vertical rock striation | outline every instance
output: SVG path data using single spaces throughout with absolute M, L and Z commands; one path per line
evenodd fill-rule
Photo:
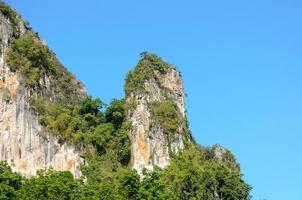
M 37 91 L 28 88 L 22 84 L 22 76 L 20 73 L 11 71 L 6 62 L 5 53 L 9 46 L 9 41 L 13 36 L 16 29 L 16 24 L 13 24 L 11 19 L 0 12 L 0 160 L 7 161 L 14 171 L 20 172 L 23 175 L 28 177 L 36 174 L 37 170 L 51 167 L 56 170 L 61 171 L 70 171 L 78 179 L 81 175 L 80 166 L 83 162 L 79 152 L 73 147 L 63 142 L 56 136 L 39 123 L 38 117 L 32 111 L 29 99 L 32 95 L 45 94 L 48 98 L 58 91 L 53 91 L 58 89 L 51 86 L 51 79 L 55 79 L 55 77 L 45 77 L 40 81 L 43 86 L 43 91 Z M 73 84 L 77 84 L 79 89 L 75 92 L 79 98 L 84 97 L 86 94 L 82 85 L 76 80 L 72 80 Z M 17 27 L 20 35 L 24 34 L 27 31 L 22 21 Z
M 188 130 L 185 114 L 185 96 L 182 79 L 180 73 L 172 66 L 166 63 L 156 56 L 152 54 L 144 53 L 140 61 L 134 70 L 129 73 L 126 79 L 125 89 L 126 93 L 126 102 L 128 110 L 128 119 L 131 123 L 130 131 L 132 158 L 132 163 L 134 168 L 141 173 L 144 168 L 151 170 L 156 166 L 163 168 L 167 166 L 172 155 L 184 149 L 187 141 L 191 141 L 191 136 Z

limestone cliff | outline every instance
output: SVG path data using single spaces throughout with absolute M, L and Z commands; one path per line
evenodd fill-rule
M 80 165 L 84 162 L 79 152 L 73 147 L 61 141 L 58 136 L 48 130 L 40 123 L 36 113 L 32 111 L 31 98 L 34 96 L 50 101 L 56 101 L 64 96 L 75 101 L 83 98 L 86 94 L 84 88 L 81 83 L 74 78 L 68 79 L 69 85 L 74 85 L 76 89 L 68 93 L 62 88 L 56 86 L 56 77 L 46 74 L 39 80 L 39 87 L 28 87 L 24 82 L 24 76 L 18 70 L 13 70 L 7 65 L 6 53 L 13 39 L 17 39 L 26 34 L 33 34 L 29 28 L 25 25 L 20 16 L 0 2 L 1 6 L 0 19 L 0 159 L 8 162 L 12 169 L 28 177 L 36 174 L 37 170 L 51 167 L 56 170 L 70 170 L 76 178 L 81 176 Z M 69 73 L 62 65 L 62 70 L 65 74 Z M 34 36 L 35 40 L 42 43 L 38 36 Z
M 183 84 L 180 73 L 176 69 L 153 54 L 143 53 L 142 58 L 134 70 L 129 73 L 126 79 L 125 89 L 126 93 L 126 102 L 128 109 L 128 119 L 131 123 L 130 134 L 131 141 L 132 163 L 133 167 L 140 172 L 145 168 L 151 170 L 156 166 L 163 167 L 167 166 L 172 155 L 184 149 L 187 142 L 191 141 L 191 136 L 188 130 L 186 118 L 185 99 Z

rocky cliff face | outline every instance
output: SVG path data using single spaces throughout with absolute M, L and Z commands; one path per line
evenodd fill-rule
M 132 162 L 133 166 L 137 171 L 141 172 L 143 168 L 151 170 L 156 166 L 163 168 L 168 165 L 171 155 L 183 150 L 185 147 L 185 143 L 191 140 L 187 125 L 185 118 L 185 95 L 182 80 L 180 74 L 177 70 L 154 55 L 150 54 L 145 54 L 135 69 L 128 74 L 125 87 L 126 93 L 126 102 L 128 106 L 128 118 L 131 123 L 130 134 L 131 140 Z
M 16 28 L 8 17 L 3 15 L 0 11 L 0 160 L 7 161 L 14 171 L 20 172 L 22 175 L 29 176 L 35 175 L 38 169 L 42 169 L 51 167 L 56 170 L 61 171 L 70 171 L 77 177 L 81 177 L 80 166 L 83 162 L 79 152 L 73 147 L 61 141 L 53 134 L 40 124 L 37 115 L 32 111 L 29 99 L 33 95 L 42 94 L 48 97 L 56 93 L 57 88 L 51 87 L 51 79 L 55 78 L 45 76 L 40 82 L 43 87 L 43 91 L 36 90 L 27 88 L 22 82 L 23 77 L 18 71 L 12 72 L 8 66 L 7 67 L 5 53 L 9 46 L 9 41 L 13 36 L 13 32 Z M 21 21 L 17 26 L 20 36 L 28 31 Z M 79 89 L 75 92 L 79 96 L 85 96 L 85 92 L 79 81 L 71 80 L 78 83 Z

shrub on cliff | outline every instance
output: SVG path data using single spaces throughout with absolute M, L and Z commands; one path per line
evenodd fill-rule
M 165 128 L 164 129 L 167 134 L 171 134 L 175 133 L 181 124 L 185 123 L 185 120 L 178 109 L 177 105 L 171 101 L 165 101 L 163 102 L 155 102 L 153 106 L 153 116 L 154 120 L 160 123 L 161 127 Z
M 46 76 L 49 77 L 50 82 L 48 87 L 51 87 L 55 94 L 52 98 L 57 100 L 56 102 L 64 105 L 73 104 L 78 101 L 79 97 L 74 93 L 82 87 L 78 83 L 73 75 L 67 71 L 55 57 L 54 53 L 33 33 L 29 31 L 25 34 L 17 38 L 11 38 L 10 45 L 6 53 L 6 61 L 11 70 L 15 72 L 19 72 L 22 76 L 24 86 L 28 88 L 35 89 L 38 93 L 44 88 L 45 90 L 47 80 L 45 80 Z
M 9 19 L 13 26 L 13 32 L 14 36 L 17 36 L 19 34 L 18 25 L 21 21 L 21 18 L 18 13 L 9 6 L 5 4 L 2 0 L 0 0 L 0 11 L 5 17 Z
M 153 78 L 157 81 L 159 81 L 157 78 L 156 71 L 160 74 L 166 73 L 168 69 L 172 67 L 172 66 L 165 62 L 160 58 L 154 54 L 148 53 L 149 52 L 145 52 L 141 53 L 141 59 L 138 63 L 134 70 L 131 71 L 127 74 L 126 81 L 124 88 L 127 96 L 134 92 L 144 92 L 144 83 L 148 80 Z

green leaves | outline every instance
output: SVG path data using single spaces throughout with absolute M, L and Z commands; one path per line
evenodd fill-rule
M 185 151 L 171 158 L 170 164 L 167 168 L 163 169 L 156 168 L 153 172 L 145 172 L 142 180 L 137 173 L 128 167 L 130 160 L 131 153 L 130 148 L 130 141 L 128 135 L 128 124 L 125 118 L 125 104 L 124 100 L 113 100 L 103 112 L 104 105 L 100 100 L 88 98 L 74 108 L 64 107 L 57 104 L 49 106 L 41 105 L 41 101 L 37 101 L 35 108 L 39 108 L 43 110 L 44 116 L 44 123 L 50 128 L 60 133 L 65 140 L 71 141 L 75 144 L 85 144 L 85 160 L 88 161 L 88 165 L 82 167 L 82 172 L 87 178 L 87 186 L 81 198 L 98 199 L 138 200 L 142 199 L 151 200 L 169 200 L 186 199 L 195 200 L 204 199 L 204 200 L 217 198 L 235 200 L 246 200 L 250 199 L 249 192 L 251 190 L 250 186 L 244 183 L 240 174 L 240 170 L 235 158 L 230 151 L 224 150 L 217 159 L 216 150 L 220 146 L 215 146 L 211 148 L 201 148 L 192 143 L 188 147 Z M 167 134 L 171 135 L 178 130 L 179 125 L 186 122 L 178 110 L 177 106 L 172 101 L 167 101 L 162 103 L 156 103 L 152 104 L 153 112 L 153 120 L 156 120 L 163 127 Z M 40 175 L 40 179 L 35 178 L 30 187 L 37 188 L 32 193 L 37 193 L 44 197 L 47 190 L 48 198 L 56 198 L 51 190 L 58 190 L 61 196 L 69 195 L 64 190 L 74 193 L 74 190 L 62 185 L 61 179 L 65 177 L 59 176 L 60 181 L 55 178 L 58 176 L 51 176 L 51 180 L 56 183 L 46 187 L 47 183 L 45 181 L 49 179 L 48 175 Z M 72 185 L 75 183 L 67 178 L 68 185 Z M 84 186 L 80 186 L 71 187 L 79 190 Z M 79 198 L 78 196 L 74 197 L 68 196 L 68 199 Z M 42 177 L 43 181 L 37 183 Z M 43 194 L 37 192 L 41 190 Z M 11 189 L 7 189 L 8 193 Z M 40 186 L 35 186 L 35 183 Z
M 57 172 L 50 170 L 46 171 L 40 171 L 37 176 L 27 180 L 25 180 L 19 193 L 19 199 L 26 200 L 30 200 L 34 199 L 45 200 L 51 199 L 56 200 L 71 200 L 82 199 L 84 192 L 84 185 L 80 180 L 75 180 L 70 172 Z
M 39 81 L 41 77 L 49 70 L 54 70 L 55 67 L 51 61 L 50 63 L 50 53 L 46 46 L 34 38 L 33 34 L 26 34 L 17 39 L 13 38 L 11 41 L 10 47 L 6 54 L 7 58 L 7 63 L 12 71 L 19 71 L 23 75 L 25 84 L 30 87 L 34 87 L 39 85 Z
M 9 19 L 13 26 L 13 31 L 15 36 L 20 34 L 19 33 L 18 26 L 19 22 L 21 22 L 21 18 L 17 12 L 11 8 L 11 7 L 7 5 L 1 0 L 0 1 L 0 11 L 3 15 Z
M 9 47 L 5 55 L 6 61 L 11 70 L 18 72 L 22 75 L 23 83 L 25 87 L 33 89 L 41 97 L 39 93 L 43 88 L 43 96 L 50 104 L 50 101 L 66 106 L 73 105 L 80 102 L 78 101 L 82 98 L 79 94 L 82 87 L 72 74 L 68 72 L 56 58 L 54 53 L 33 33 L 29 30 L 25 34 L 19 37 L 11 38 Z
M 38 36 L 29 30 L 23 36 L 19 35 L 19 23 L 23 23 L 21 17 L 12 9 L 0 0 L 0 12 L 12 22 L 14 31 L 5 59 L 11 70 L 21 74 L 24 86 L 34 92 L 34 96 L 31 100 L 31 108 L 39 117 L 41 124 L 60 136 L 62 140 L 78 147 L 83 153 L 88 164 L 81 167 L 87 181 L 85 185 L 82 180 L 75 180 L 70 172 L 39 171 L 37 176 L 27 179 L 12 171 L 6 163 L 0 162 L 0 200 L 5 199 L 73 200 L 77 199 L 148 200 L 176 200 L 180 199 L 201 200 L 219 199 L 234 200 L 248 200 L 251 187 L 244 182 L 235 158 L 229 151 L 225 151 L 220 159 L 216 158 L 215 149 L 200 148 L 191 143 L 184 152 L 171 156 L 170 165 L 164 169 L 156 168 L 151 172 L 145 171 L 144 177 L 140 177 L 129 165 L 131 157 L 129 134 L 129 124 L 126 120 L 126 112 L 132 110 L 137 106 L 135 100 L 127 102 L 127 110 L 125 100 L 113 100 L 108 107 L 99 99 L 83 98 L 82 87 L 72 74 L 67 71 L 55 57 L 54 53 L 42 42 Z M 129 72 L 126 79 L 125 90 L 127 96 L 134 93 L 147 92 L 146 81 L 152 81 L 162 88 L 161 95 L 167 99 L 172 91 L 162 86 L 161 77 L 174 67 L 169 64 L 154 54 L 143 52 L 140 60 L 134 70 Z M 172 137 L 175 132 L 187 134 L 187 121 L 181 114 L 176 105 L 171 100 L 147 105 L 152 107 L 152 120 L 157 121 L 167 134 Z
M 113 170 L 112 165 L 115 161 L 110 152 L 100 155 L 92 151 L 86 158 L 89 162 L 89 166 L 83 166 L 83 171 L 87 179 L 86 185 L 80 180 L 75 180 L 70 172 L 56 172 L 52 170 L 43 171 L 39 171 L 37 176 L 30 179 L 22 179 L 20 175 L 12 172 L 6 163 L 0 163 L 0 199 L 36 199 L 73 200 L 77 199 L 132 200 L 177 200 L 181 199 L 196 200 L 224 199 L 229 200 L 249 200 L 251 187 L 242 181 L 242 175 L 228 167 L 224 161 L 218 162 L 212 159 L 208 159 L 203 152 L 207 150 L 193 146 L 177 156 L 173 157 L 169 166 L 164 169 L 156 168 L 152 171 L 144 171 L 143 179 L 133 170 L 127 167 L 119 167 Z M 103 126 L 101 132 L 108 131 L 107 134 L 109 136 L 113 126 L 108 124 Z M 101 140 L 102 144 L 106 140 Z
M 162 74 L 166 73 L 169 68 L 173 68 L 169 64 L 165 62 L 160 58 L 154 54 L 151 54 L 147 52 L 143 52 L 142 54 L 141 52 L 141 59 L 137 65 L 134 70 L 131 71 L 127 74 L 125 86 L 124 85 L 125 92 L 127 96 L 134 92 L 145 92 L 144 84 L 147 80 L 152 79 L 156 80 L 158 82 L 157 74 L 155 73 Z
M 126 169 L 126 170 L 121 171 L 118 177 L 119 187 L 118 185 L 119 198 L 121 199 L 134 200 L 138 200 L 138 192 L 140 185 L 140 178 L 138 174 L 137 174 L 135 170 Z
M 139 198 L 142 199 L 155 200 L 159 199 L 164 200 L 174 200 L 178 199 L 176 194 L 175 191 L 175 186 L 173 185 L 167 184 L 167 183 L 163 178 L 164 174 L 164 170 L 161 169 L 156 167 L 153 172 L 148 172 L 143 175 L 146 176 L 142 180 L 140 184 L 139 194 Z
M 22 179 L 20 175 L 16 173 L 13 173 L 9 166 L 4 162 L 0 162 L 0 199 L 3 200 L 9 200 L 16 199 L 16 197 L 18 189 L 20 189 L 21 185 L 21 181 Z
M 111 123 L 115 125 L 115 128 L 120 128 L 125 118 L 125 103 L 124 99 L 121 100 L 113 99 L 109 106 L 107 108 L 105 112 L 105 117 L 106 121 Z
M 204 154 L 205 149 L 195 147 L 191 147 L 173 159 L 170 165 L 165 169 L 162 177 L 168 184 L 176 186 L 175 191 L 180 199 L 215 199 L 217 196 L 221 199 L 228 199 L 232 200 L 235 199 L 246 200 L 250 199 L 249 193 L 252 188 L 244 182 L 240 174 L 235 170 L 228 167 L 228 163 L 211 159 L 210 161 Z
M 90 98 L 87 98 L 83 101 L 81 102 L 79 107 L 78 112 L 81 116 L 83 116 L 87 114 L 92 114 L 90 115 L 98 116 L 100 114 L 100 110 L 104 107 L 105 104 L 99 99 L 93 99 L 89 97 Z
M 185 121 L 183 117 L 180 113 L 177 106 L 171 101 L 164 101 L 166 102 L 158 103 L 160 102 L 155 102 L 153 106 L 153 113 L 154 120 L 155 120 L 160 123 L 160 124 L 165 130 L 167 134 L 172 134 L 176 132 L 180 125 L 184 123 Z

